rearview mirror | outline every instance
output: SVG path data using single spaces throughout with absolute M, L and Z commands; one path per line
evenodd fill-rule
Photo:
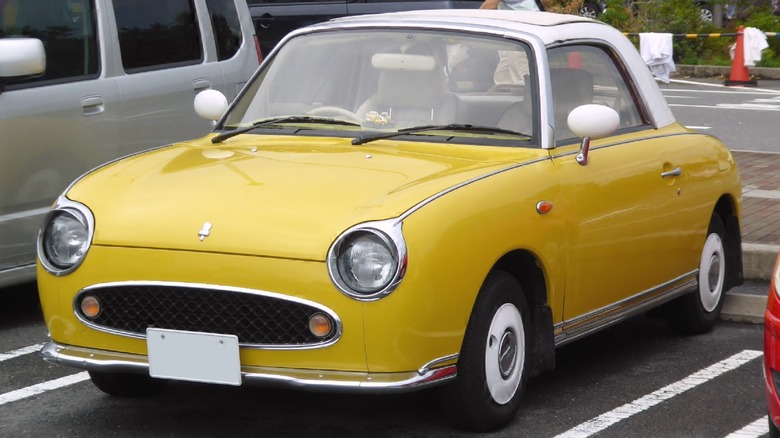
M 587 137 L 591 139 L 597 139 L 611 135 L 618 127 L 620 123 L 620 119 L 618 113 L 613 109 L 604 105 L 594 104 L 585 104 L 577 107 L 569 113 L 567 120 L 569 130 L 577 136 L 582 138 Z
M 611 135 L 618 127 L 620 123 L 620 119 L 618 113 L 613 109 L 604 105 L 592 104 L 585 104 L 577 107 L 569 113 L 567 120 L 569 130 L 577 136 L 582 138 L 580 151 L 576 158 L 577 163 L 583 166 L 588 164 L 589 157 L 590 140 L 605 137 Z

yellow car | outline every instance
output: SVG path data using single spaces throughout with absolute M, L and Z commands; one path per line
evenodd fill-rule
M 446 412 L 458 428 L 492 431 L 514 419 L 529 377 L 555 366 L 555 348 L 654 307 L 677 329 L 690 333 L 706 332 L 716 321 L 727 289 L 742 281 L 740 230 L 741 182 L 731 153 L 717 138 L 689 130 L 676 122 L 650 72 L 631 42 L 615 29 L 584 17 L 536 12 L 455 10 L 406 12 L 337 19 L 293 32 L 273 51 L 230 107 L 218 92 L 201 93 L 195 101 L 199 114 L 219 120 L 205 138 L 169 145 L 111 162 L 81 177 L 64 192 L 45 220 L 38 241 L 40 299 L 51 340 L 41 351 L 48 361 L 88 370 L 96 387 L 112 395 L 150 395 L 169 379 L 222 384 L 285 384 L 294 388 L 381 393 L 439 387 Z

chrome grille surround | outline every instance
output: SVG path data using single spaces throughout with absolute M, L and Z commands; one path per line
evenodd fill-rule
M 243 288 L 205 284 L 173 282 L 135 281 L 97 284 L 83 289 L 75 297 L 73 303 L 74 313 L 81 322 L 94 329 L 112 334 L 145 339 L 147 327 L 237 335 L 241 347 L 265 349 L 304 349 L 325 347 L 338 341 L 342 333 L 342 323 L 334 311 L 320 304 L 311 301 L 272 292 Z M 333 328 L 327 336 L 319 339 L 310 332 L 308 323 L 311 316 L 317 313 L 322 313 L 331 320 Z M 96 318 L 90 319 L 81 312 L 80 303 L 86 295 L 96 296 L 101 302 L 101 310 Z

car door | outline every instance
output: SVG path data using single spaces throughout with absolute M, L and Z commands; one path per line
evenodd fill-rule
M 119 127 L 119 93 L 115 81 L 105 77 L 105 70 L 99 61 L 106 58 L 105 42 L 100 39 L 105 29 L 97 14 L 94 1 L 44 0 L 7 0 L 0 3 L 0 36 L 4 38 L 31 37 L 41 39 L 46 55 L 46 70 L 42 76 L 21 79 L 6 84 L 0 96 L 0 207 L 0 273 L 0 284 L 15 282 L 14 278 L 30 279 L 29 274 L 20 277 L 10 271 L 31 271 L 34 265 L 36 235 L 43 216 L 54 200 L 72 180 L 88 170 L 115 156 Z
M 125 154 L 159 146 L 170 142 L 204 135 L 211 130 L 211 122 L 198 118 L 193 109 L 194 96 L 199 92 L 212 87 L 226 94 L 223 74 L 216 57 L 216 50 L 210 38 L 213 33 L 208 15 L 198 16 L 198 9 L 206 11 L 205 0 L 112 0 L 116 22 L 116 37 L 120 53 L 115 59 L 114 68 L 118 70 L 117 81 L 123 102 L 121 115 L 120 144 L 121 152 Z
M 663 138 L 645 120 L 641 113 L 637 95 L 625 80 L 628 76 L 610 50 L 590 45 L 560 47 L 548 51 L 555 117 L 556 148 L 552 152 L 564 196 L 568 218 L 571 247 L 568 264 L 564 319 L 605 316 L 618 312 L 629 299 L 662 292 L 678 286 L 677 279 L 695 269 L 694 240 L 698 231 L 690 225 L 691 201 L 686 199 L 687 165 L 683 144 L 673 137 Z M 568 111 L 585 102 L 610 106 L 620 114 L 621 122 L 616 135 L 593 142 L 587 163 L 581 165 L 575 158 L 579 150 L 579 140 L 565 127 Z

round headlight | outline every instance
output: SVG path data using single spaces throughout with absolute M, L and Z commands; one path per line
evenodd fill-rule
M 43 231 L 42 240 L 43 255 L 52 266 L 59 269 L 66 270 L 80 262 L 85 255 L 89 245 L 89 230 L 86 218 L 77 211 L 69 210 L 60 210 L 54 212 L 51 216 Z
M 348 229 L 338 237 L 328 251 L 327 260 L 328 273 L 335 286 L 342 292 L 352 298 L 362 301 L 372 301 L 380 299 L 392 293 L 400 284 L 406 272 L 408 258 L 406 245 L 402 230 L 403 222 L 395 218 L 379 221 L 364 222 Z
M 337 262 L 338 274 L 349 288 L 359 293 L 370 294 L 381 290 L 389 284 L 395 276 L 398 266 L 398 260 L 386 240 L 375 234 L 367 232 L 359 232 L 342 244 L 337 255 Z

